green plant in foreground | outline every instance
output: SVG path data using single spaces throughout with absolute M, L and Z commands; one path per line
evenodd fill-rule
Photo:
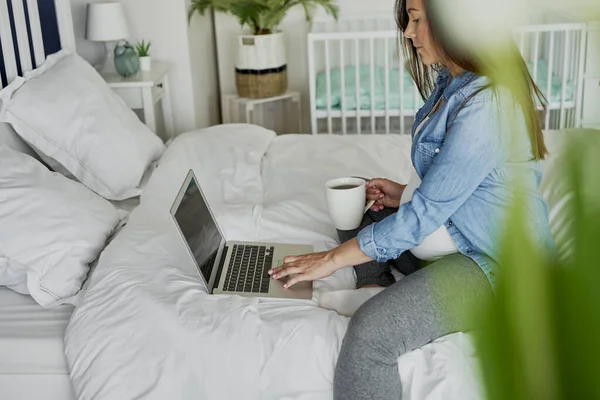
M 137 52 L 139 57 L 146 57 L 150 55 L 149 51 L 151 46 L 151 42 L 150 41 L 146 42 L 145 40 L 140 40 L 142 41 L 137 42 L 135 46 Z
M 600 174 L 600 163 L 596 161 L 600 140 L 589 134 L 587 140 L 565 152 L 561 165 L 565 173 L 561 178 L 570 186 L 569 208 L 572 217 L 570 235 L 573 252 L 569 258 L 552 257 L 538 250 L 522 221 L 525 207 L 518 201 L 508 219 L 507 227 L 501 247 L 500 268 L 496 300 L 491 311 L 479 316 L 488 323 L 485 329 L 476 334 L 476 344 L 481 363 L 487 400 L 575 400 L 600 399 L 600 264 L 597 250 L 600 244 L 600 205 L 598 201 Z M 591 147 L 589 141 L 596 142 Z
M 303 7 L 308 22 L 312 21 L 315 9 L 320 6 L 330 15 L 337 19 L 339 11 L 338 7 L 334 0 L 192 0 L 188 12 L 188 18 L 191 19 L 196 12 L 203 16 L 210 7 L 219 12 L 229 14 L 237 18 L 240 25 L 250 27 L 254 35 L 272 34 L 291 8 L 298 6 Z

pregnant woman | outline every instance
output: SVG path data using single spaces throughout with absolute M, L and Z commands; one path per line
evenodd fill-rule
M 355 267 L 358 287 L 378 285 L 386 288 L 359 308 L 352 318 L 340 352 L 334 379 L 334 398 L 341 400 L 366 399 L 399 399 L 403 393 L 396 362 L 399 356 L 446 334 L 475 328 L 464 316 L 475 307 L 490 303 L 497 273 L 497 250 L 504 212 L 513 200 L 515 184 L 518 180 L 527 205 L 527 219 L 534 241 L 544 248 L 553 249 L 549 226 L 547 204 L 537 191 L 541 180 L 540 162 L 547 153 L 535 108 L 536 99 L 543 100 L 516 48 L 512 47 L 510 56 L 498 57 L 500 65 L 442 34 L 433 7 L 437 3 L 426 0 L 397 0 L 396 11 L 399 28 L 404 33 L 403 48 L 409 70 L 426 102 L 417 114 L 412 134 L 413 142 L 411 156 L 415 172 L 409 188 L 386 179 L 372 179 L 368 184 L 368 198 L 377 200 L 358 232 L 340 232 L 341 245 L 331 251 L 286 258 L 282 266 L 271 271 L 273 279 L 298 274 L 286 283 L 288 287 L 300 281 L 320 279 L 343 267 Z M 396 283 L 390 271 L 390 266 L 399 268 L 406 276 Z

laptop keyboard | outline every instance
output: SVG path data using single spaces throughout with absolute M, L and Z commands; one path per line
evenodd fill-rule
M 232 291 L 256 293 L 269 293 L 270 277 L 268 273 L 272 266 L 273 259 L 274 247 L 259 246 L 251 245 L 234 245 L 232 251 L 228 270 L 223 290 L 228 291 Z

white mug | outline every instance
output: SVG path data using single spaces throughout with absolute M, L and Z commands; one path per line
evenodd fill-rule
M 374 200 L 365 205 L 366 197 L 366 182 L 363 178 L 349 177 L 345 177 L 329 180 L 325 185 L 327 202 L 331 218 L 336 228 L 340 230 L 352 230 L 358 228 L 361 224 L 364 213 L 373 205 Z

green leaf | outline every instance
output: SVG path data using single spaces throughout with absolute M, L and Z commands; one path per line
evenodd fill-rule
M 150 56 L 149 55 L 149 50 L 151 46 L 151 42 L 147 42 L 144 40 L 142 40 L 137 43 L 136 43 L 135 47 L 136 51 L 140 57 Z
M 211 7 L 216 11 L 232 15 L 237 19 L 241 26 L 247 25 L 256 34 L 270 33 L 275 30 L 288 13 L 290 9 L 296 6 L 302 6 L 305 12 L 306 19 L 309 23 L 313 19 L 314 12 L 317 7 L 321 7 L 330 15 L 337 19 L 340 10 L 334 0 L 192 0 L 188 10 L 188 18 L 190 21 L 194 14 L 198 13 L 202 15 Z
M 488 400 L 521 399 L 567 400 L 574 399 L 600 399 L 600 340 L 600 269 L 598 265 L 598 240 L 600 236 L 600 166 L 597 155 L 600 150 L 600 138 L 588 131 L 584 140 L 577 140 L 576 136 L 569 136 L 573 145 L 561 155 L 560 162 L 564 167 L 564 175 L 555 178 L 570 187 L 571 199 L 569 203 L 574 220 L 571 229 L 575 251 L 572 257 L 559 257 L 540 248 L 534 240 L 537 234 L 523 223 L 527 207 L 519 196 L 507 219 L 502 242 L 496 299 L 493 309 L 481 316 L 486 322 L 486 328 L 475 336 Z

